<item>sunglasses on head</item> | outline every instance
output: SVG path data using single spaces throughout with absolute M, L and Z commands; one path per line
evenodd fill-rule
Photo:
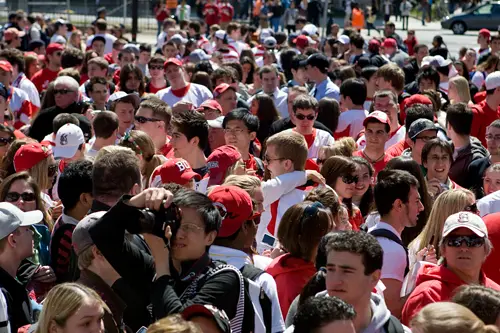
M 54 95 L 59 94 L 65 95 L 66 94 L 73 92 L 73 90 L 65 89 L 54 89 L 53 91 Z
M 20 198 L 25 202 L 30 202 L 35 201 L 36 198 L 35 193 L 29 192 L 20 193 L 14 192 L 8 192 L 5 199 L 6 202 L 17 202 Z
M 6 146 L 6 145 L 11 143 L 14 139 L 12 138 L 0 138 L 0 147 L 2 147 Z
M 341 177 L 342 181 L 347 184 L 357 183 L 359 180 L 358 176 L 346 175 L 345 175 Z
M 479 211 L 476 203 L 474 203 L 470 205 L 465 207 L 464 210 L 465 211 L 471 212 L 477 214 Z
M 58 165 L 57 164 L 53 164 L 48 167 L 48 175 L 49 177 L 53 177 L 56 173 L 58 168 Z
M 316 115 L 306 115 L 308 116 L 301 114 L 295 114 L 296 118 L 300 120 L 304 120 L 306 119 L 312 121 L 310 120 L 314 120 L 315 116 Z
M 143 124 L 147 122 L 157 122 L 162 120 L 151 118 L 140 116 L 135 116 L 135 121 L 139 122 L 139 123 Z
M 485 243 L 485 239 L 474 235 L 470 235 L 468 236 L 455 236 L 447 237 L 445 240 L 445 244 L 450 247 L 461 247 L 461 245 L 465 242 L 466 246 L 470 248 L 471 247 L 480 247 L 484 245 Z

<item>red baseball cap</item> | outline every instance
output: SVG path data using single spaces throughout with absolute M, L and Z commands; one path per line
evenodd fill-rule
M 490 39 L 491 33 L 488 29 L 483 28 L 483 29 L 480 30 L 478 34 L 488 38 L 489 39 Z
M 58 51 L 62 51 L 64 50 L 64 46 L 58 43 L 51 43 L 47 46 L 46 50 L 46 54 L 49 55 L 53 53 Z
M 208 182 L 208 186 L 216 185 L 220 185 L 223 181 L 227 170 L 232 166 L 239 160 L 241 159 L 241 155 L 235 146 L 228 145 L 224 145 L 213 150 L 207 160 L 207 166 L 209 170 L 210 177 Z
M 189 164 L 186 160 L 179 158 L 174 158 L 166 161 L 157 169 L 153 175 L 153 179 L 158 173 L 161 179 L 161 184 L 174 183 L 181 185 L 185 185 L 192 179 L 198 180 L 201 179 L 201 176 L 192 170 L 191 166 Z
M 182 63 L 179 59 L 175 58 L 169 58 L 165 61 L 164 66 L 165 69 L 169 64 L 174 64 L 180 67 L 182 67 Z
M 223 218 L 221 226 L 216 237 L 228 237 L 235 234 L 240 229 L 244 222 L 253 218 L 253 204 L 250 195 L 245 191 L 235 186 L 226 186 L 219 186 L 212 190 L 208 196 L 214 203 L 218 203 L 224 211 L 226 216 Z
M 39 143 L 29 143 L 20 147 L 17 151 L 14 157 L 14 168 L 16 172 L 19 172 L 28 170 L 49 156 L 52 155 L 52 151 L 46 146 L 42 145 Z
M 417 104 L 432 105 L 432 101 L 427 96 L 419 94 L 415 94 L 403 100 L 402 105 L 402 109 L 405 110 L 409 107 L 415 104 Z
M 382 44 L 383 47 L 390 47 L 395 48 L 397 47 L 397 43 L 395 39 L 391 38 L 387 38 L 387 40 L 386 38 Z
M 299 35 L 298 37 L 293 40 L 293 41 L 296 45 L 296 46 L 301 48 L 305 48 L 309 46 L 309 40 L 307 36 L 303 35 Z
M 369 120 L 375 120 L 383 124 L 387 124 L 390 128 L 390 121 L 386 113 L 381 111 L 374 111 L 368 115 L 363 122 L 363 126 L 367 127 L 366 126 Z
M 21 39 L 24 35 L 25 37 L 25 32 L 17 29 L 18 28 L 12 27 L 7 29 L 4 32 L 4 39 L 5 41 L 9 41 L 13 40 L 16 36 Z
M 223 111 L 221 105 L 215 100 L 211 99 L 203 102 L 197 109 L 197 111 L 204 111 L 204 108 L 208 108 L 210 109 L 219 111 L 222 114 Z
M 236 89 L 230 85 L 226 83 L 221 83 L 214 89 L 213 94 L 214 98 L 216 98 L 225 92 L 229 89 L 231 89 L 235 91 L 236 93 Z
M 13 67 L 8 61 L 4 60 L 0 60 L 0 69 L 1 69 L 7 72 L 11 72 L 13 71 Z

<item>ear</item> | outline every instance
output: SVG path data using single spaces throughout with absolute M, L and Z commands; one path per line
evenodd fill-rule
M 16 240 L 14 238 L 14 234 L 13 233 L 9 234 L 9 235 L 7 239 L 8 244 L 12 247 L 15 247 L 16 245 Z
M 54 320 L 51 320 L 50 324 L 49 325 L 48 333 L 58 333 L 59 330 L 57 325 Z
M 208 246 L 212 245 L 215 239 L 216 239 L 217 233 L 216 231 L 211 231 L 205 236 L 205 240 L 206 246 Z
M 189 139 L 189 143 L 193 145 L 198 146 L 200 140 L 199 137 L 196 136 L 194 137 L 190 140 Z
M 290 160 L 288 159 L 283 161 L 284 163 L 285 168 L 291 170 L 293 170 L 293 162 Z
M 401 210 L 403 206 L 403 201 L 402 203 L 401 199 L 396 199 L 393 203 L 393 208 L 397 210 L 397 211 L 401 211 Z
M 143 187 L 139 184 L 135 183 L 131 190 L 129 194 L 133 196 L 139 194 L 141 191 L 141 187 Z
M 377 284 L 381 277 L 381 270 L 379 269 L 370 274 L 370 282 L 373 287 L 374 288 Z
M 80 201 L 85 205 L 89 207 L 91 206 L 93 201 L 93 197 L 91 193 L 82 193 L 80 196 Z

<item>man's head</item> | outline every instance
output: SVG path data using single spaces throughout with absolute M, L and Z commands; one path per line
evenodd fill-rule
M 104 56 L 104 52 L 106 44 L 106 39 L 102 36 L 95 36 L 92 40 L 91 45 L 91 49 L 93 49 L 100 57 Z
M 128 148 L 116 146 L 109 146 L 101 149 L 95 160 L 92 172 L 93 188 L 93 197 L 97 200 L 113 204 L 124 194 L 129 194 L 134 195 L 140 192 L 142 180 L 139 164 L 139 160 L 135 152 Z
M 260 69 L 259 74 L 261 80 L 264 93 L 269 94 L 273 94 L 278 87 L 279 85 L 279 77 L 277 69 L 273 66 L 265 66 Z
M 307 56 L 300 54 L 293 56 L 291 63 L 291 72 L 294 80 L 298 82 L 300 85 L 304 85 L 307 81 L 306 70 L 306 66 L 303 65 L 303 61 L 307 60 Z
M 295 333 L 306 333 L 310 332 L 325 333 L 330 332 L 355 333 L 353 322 L 356 315 L 353 307 L 337 297 L 309 297 L 298 309 L 296 315 L 293 320 L 294 330 Z
M 28 45 L 28 51 L 34 52 L 38 55 L 45 55 L 46 53 L 46 47 L 45 42 L 39 39 L 37 40 L 31 40 Z
M 222 83 L 215 88 L 213 92 L 213 95 L 216 101 L 221 105 L 222 109 L 222 114 L 225 115 L 236 108 L 237 102 L 236 89 L 232 86 L 226 83 Z
M 421 160 L 422 150 L 425 144 L 429 141 L 437 137 L 438 128 L 436 126 L 433 122 L 427 119 L 418 119 L 412 123 L 409 129 L 408 134 L 408 138 L 407 142 L 411 148 L 411 153 L 413 158 L 417 163 L 422 164 Z
M 446 115 L 447 133 L 452 140 L 457 136 L 469 136 L 471 132 L 471 128 L 473 119 L 473 112 L 467 104 L 463 103 L 456 103 L 448 107 Z
M 118 65 L 119 63 L 120 67 L 123 67 L 128 64 L 134 64 L 136 60 L 135 54 L 134 53 L 131 48 L 124 48 L 119 52 L 118 57 Z
M 92 125 L 95 135 L 96 139 L 109 140 L 109 144 L 113 144 L 116 139 L 118 135 L 119 121 L 118 117 L 115 112 L 107 111 L 101 111 L 94 117 Z
M 78 101 L 79 93 L 78 95 L 79 84 L 76 80 L 68 76 L 62 76 L 57 78 L 54 82 L 54 88 L 53 92 L 55 97 L 55 104 L 60 108 L 65 109 L 70 105 Z
M 71 211 L 75 210 L 81 213 L 87 212 L 91 207 L 93 198 L 92 197 L 92 170 L 93 166 L 91 161 L 85 160 L 79 160 L 68 164 L 64 169 L 59 178 L 58 183 L 58 194 L 61 201 L 67 211 Z
M 241 108 L 229 112 L 224 118 L 223 125 L 225 136 L 225 143 L 236 147 L 241 153 L 248 152 L 251 142 L 256 139 L 256 134 L 259 128 L 259 121 L 258 117 L 251 114 L 246 110 Z
M 147 65 L 149 62 L 151 58 L 151 45 L 145 43 L 141 43 L 139 47 L 139 56 L 138 63 L 143 65 Z
M 382 48 L 383 46 L 385 50 L 385 53 L 392 56 L 398 49 L 397 43 L 395 39 L 391 38 L 386 38 L 382 44 Z
M 156 98 L 154 99 L 149 99 L 142 101 L 135 115 L 135 128 L 144 132 L 154 139 L 161 137 L 165 137 L 166 133 L 170 126 L 170 121 L 172 117 L 172 113 L 170 107 L 164 102 Z M 155 147 L 158 149 L 162 147 Z
M 481 46 L 485 46 L 489 45 L 490 42 L 491 32 L 487 29 L 484 28 L 480 30 L 478 34 L 477 43 Z
M 164 64 L 164 69 L 166 78 L 171 85 L 178 85 L 183 82 L 185 82 L 184 70 L 182 66 L 182 62 L 179 60 L 175 58 L 168 58 Z
M 434 178 L 439 180 L 442 183 L 446 183 L 451 165 L 453 161 L 453 148 L 449 143 L 438 138 L 436 138 L 427 142 L 422 149 L 421 158 L 422 164 L 427 170 L 426 178 L 430 180 Z
M 209 127 L 207 122 L 201 113 L 197 112 L 184 112 L 174 116 L 171 121 L 172 135 L 171 142 L 174 152 L 175 157 L 185 158 L 190 155 L 194 151 L 203 151 L 206 147 L 208 143 L 208 133 Z
M 226 46 L 228 43 L 227 37 L 228 38 L 226 31 L 222 30 L 217 30 L 214 35 L 215 39 L 214 38 L 215 42 L 216 49 L 226 48 Z
M 10 85 L 13 79 L 13 66 L 6 60 L 0 60 L 0 83 L 2 83 L 6 88 L 10 87 Z
M 356 108 L 360 108 L 363 109 L 363 105 L 366 99 L 367 91 L 366 85 L 363 80 L 359 79 L 351 78 L 344 81 L 340 87 L 340 106 L 342 110 L 348 110 Z
M 293 103 L 293 112 L 295 121 L 296 129 L 298 132 L 304 135 L 307 135 L 312 133 L 314 122 L 318 115 L 318 103 L 314 97 L 307 95 L 303 95 L 296 97 Z
M 414 227 L 417 223 L 419 213 L 424 209 L 420 197 L 418 190 L 419 184 L 416 178 L 412 175 L 405 171 L 397 170 L 382 170 L 378 176 L 378 181 L 374 189 L 375 202 L 377 209 L 380 214 L 382 219 L 386 216 L 391 216 L 395 221 L 399 221 L 402 227 Z
M 440 81 L 440 77 L 438 73 L 434 67 L 426 67 L 421 70 L 417 77 L 417 82 L 419 89 L 420 94 L 426 90 L 436 90 L 436 92 L 439 88 Z
M 307 76 L 309 80 L 315 83 L 319 83 L 324 80 L 329 67 L 329 63 L 328 58 L 324 55 L 319 53 L 315 53 L 308 57 L 309 58 L 302 63 L 306 65 Z
M 486 137 L 487 149 L 490 154 L 496 158 L 500 155 L 500 120 L 497 119 L 490 124 L 491 125 L 487 127 L 486 132 Z
M 5 49 L 1 51 L 0 52 L 0 60 L 5 60 L 11 64 L 13 68 L 13 77 L 15 77 L 20 73 L 25 71 L 25 63 L 24 56 L 22 52 L 16 49 L 12 48 L 8 49 Z
M 110 110 L 116 113 L 118 117 L 119 121 L 119 133 L 123 134 L 133 125 L 134 121 L 134 117 L 135 111 L 139 105 L 140 99 L 138 95 L 134 93 L 130 94 L 126 94 L 125 92 L 116 92 L 109 97 L 108 102 L 111 102 Z
M 109 85 L 104 77 L 92 77 L 88 86 L 88 95 L 96 105 L 105 105 L 108 99 L 109 91 Z
M 444 223 L 440 245 L 440 251 L 447 267 L 453 271 L 467 274 L 467 276 L 478 276 L 483 263 L 491 251 L 492 247 L 488 237 L 488 231 L 484 222 L 480 216 L 470 211 L 463 211 L 449 216 Z
M 366 233 L 361 233 L 353 231 L 348 231 L 334 234 L 329 240 L 327 244 L 327 263 L 326 288 L 329 296 L 335 296 L 350 304 L 355 305 L 361 304 L 370 299 L 371 292 L 375 287 L 380 279 L 383 262 L 383 249 L 374 237 Z
M 395 32 L 395 24 L 392 22 L 386 22 L 384 29 L 384 36 L 387 38 L 391 37 Z
M 495 54 L 500 51 L 500 37 L 499 35 L 495 35 L 491 37 L 491 44 L 490 42 L 491 52 L 493 54 Z
M 229 67 L 225 66 L 221 66 L 213 71 L 211 75 L 210 74 L 210 79 L 213 87 L 216 87 L 224 83 L 230 85 L 231 85 L 236 81 L 236 77 L 233 77 L 233 73 Z
M 276 177 L 280 175 L 294 171 L 300 171 L 304 170 L 308 152 L 306 141 L 302 135 L 294 131 L 287 132 L 280 132 L 268 138 L 267 143 L 267 149 L 263 159 L 266 167 L 270 172 L 272 178 Z
M 416 59 L 419 64 L 421 63 L 424 57 L 428 56 L 429 52 L 427 45 L 423 44 L 418 44 L 414 46 L 414 50 Z
M 83 132 L 79 126 L 72 124 L 68 123 L 61 127 L 57 132 L 55 140 L 55 146 L 53 147 L 54 157 L 64 159 L 68 161 L 83 159 L 85 155 L 85 138 Z
M 101 18 L 100 18 L 96 20 L 95 25 L 96 28 L 99 33 L 106 33 L 107 31 L 107 23 L 105 19 Z
M 494 72 L 489 74 L 486 78 L 485 82 L 485 86 L 487 94 L 487 98 L 489 102 L 493 102 L 495 104 L 500 104 L 500 71 L 496 71 Z
M 151 78 L 156 79 L 164 79 L 165 77 L 165 72 L 164 68 L 165 58 L 160 55 L 156 55 L 151 58 L 151 59 L 148 64 L 148 67 Z
M 376 90 L 376 82 L 377 76 L 375 75 L 378 69 L 376 66 L 366 66 L 368 67 L 364 67 L 361 71 L 361 77 L 360 77 L 364 82 L 366 86 L 367 93 L 367 97 L 369 97 L 373 98 L 374 95 Z
M 385 112 L 389 118 L 391 124 L 393 125 L 399 123 L 398 119 L 398 115 L 399 109 L 398 99 L 396 95 L 393 91 L 389 90 L 381 90 L 377 91 L 373 97 L 373 110 Z
M 47 46 L 46 51 L 46 58 L 49 64 L 50 65 L 54 67 L 58 67 L 62 66 L 62 53 L 64 50 L 64 46 L 60 44 L 56 43 L 51 43 Z
M 195 110 L 203 114 L 206 120 L 214 120 L 222 116 L 223 111 L 222 110 L 222 106 L 215 100 L 206 100 Z
M 95 77 L 99 77 L 106 78 L 108 71 L 109 65 L 108 61 L 101 57 L 97 57 L 95 58 L 89 59 L 87 68 L 88 70 L 88 75 L 90 79 L 94 78 Z
M 63 69 L 70 68 L 74 68 L 78 70 L 80 70 L 83 65 L 84 59 L 84 55 L 83 51 L 80 50 L 75 48 L 67 48 L 62 52 L 61 59 L 61 65 Z
M 287 101 L 288 109 L 288 113 L 292 123 L 295 123 L 295 118 L 293 108 L 293 103 L 298 96 L 304 95 L 308 95 L 308 93 L 307 88 L 298 86 L 295 86 L 290 88 L 289 87 Z
M 405 77 L 403 70 L 398 66 L 394 64 L 387 64 L 379 68 L 377 72 L 377 79 L 376 83 L 377 87 L 377 90 L 389 90 L 393 91 L 397 95 L 403 91 L 404 87 Z
M 42 212 L 38 210 L 27 212 L 22 211 L 11 203 L 3 202 L 0 205 L 0 255 L 9 261 L 18 264 L 23 260 L 33 255 L 33 232 L 32 225 L 42 222 L 43 218 Z
M 368 115 L 363 122 L 365 128 L 366 148 L 371 149 L 384 150 L 385 143 L 388 141 L 390 132 L 390 120 L 385 112 L 378 111 L 374 111 Z
M 3 36 L 4 41 L 10 49 L 11 48 L 19 48 L 21 45 L 22 40 L 20 39 L 25 35 L 24 31 L 19 30 L 14 27 L 12 27 L 5 30 Z

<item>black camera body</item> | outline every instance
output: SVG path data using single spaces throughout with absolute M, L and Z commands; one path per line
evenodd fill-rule
M 148 209 L 148 208 L 140 210 L 140 217 L 138 222 L 139 226 L 139 231 L 136 233 L 150 233 L 163 239 L 168 246 L 169 243 L 165 236 L 165 230 L 169 225 L 172 233 L 172 240 L 179 228 L 181 221 L 181 215 L 177 206 L 173 203 L 167 208 L 164 207 L 164 203 L 162 203 L 160 210 L 156 211 Z

